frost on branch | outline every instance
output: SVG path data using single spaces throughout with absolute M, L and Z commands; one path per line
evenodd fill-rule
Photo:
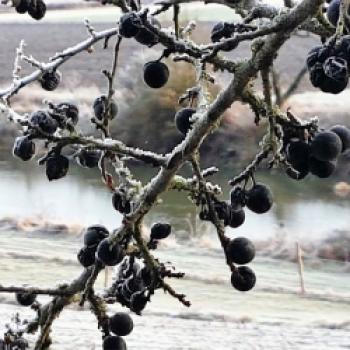
M 117 303 L 140 315 L 152 300 L 154 293 L 162 290 L 188 308 L 191 303 L 183 292 L 175 290 L 171 285 L 171 278 L 183 278 L 184 274 L 171 264 L 160 261 L 155 254 L 160 242 L 172 234 L 171 224 L 164 222 L 153 223 L 149 238 L 143 231 L 143 219 L 154 206 L 161 203 L 159 197 L 164 191 L 182 191 L 199 210 L 199 219 L 212 223 L 222 248 L 229 273 L 228 279 L 236 290 L 246 292 L 254 288 L 257 277 L 248 264 L 254 259 L 256 251 L 252 242 L 243 237 L 231 239 L 225 234 L 225 226 L 236 228 L 244 224 L 246 209 L 262 215 L 273 207 L 273 192 L 265 185 L 257 180 L 258 167 L 280 167 L 291 179 L 300 180 L 311 175 L 323 178 L 331 176 L 336 167 L 336 159 L 350 147 L 350 132 L 345 126 L 337 125 L 328 130 L 321 129 L 316 118 L 304 121 L 289 110 L 285 113 L 280 107 L 296 87 L 306 69 L 302 68 L 290 88 L 283 93 L 280 89 L 274 66 L 274 60 L 283 44 L 300 29 L 319 35 L 322 41 L 318 47 L 312 48 L 305 62 L 312 84 L 327 93 L 338 93 L 346 87 L 348 82 L 350 55 L 348 31 L 348 0 L 330 4 L 326 17 L 321 10 L 324 6 L 323 0 L 304 0 L 297 4 L 287 0 L 283 9 L 247 1 L 210 0 L 203 3 L 218 3 L 234 9 L 242 17 L 239 22 L 220 22 L 214 26 L 208 41 L 199 45 L 191 39 L 198 25 L 191 21 L 181 28 L 181 5 L 192 0 L 173 0 L 159 1 L 146 8 L 134 0 L 101 1 L 101 4 L 120 6 L 122 14 L 116 27 L 98 32 L 88 20 L 83 21 L 89 38 L 56 54 L 43 63 L 26 53 L 27 47 L 21 42 L 16 53 L 12 82 L 0 91 L 0 115 L 17 125 L 22 134 L 14 141 L 13 154 L 24 161 L 30 161 L 36 156 L 38 144 L 44 142 L 46 152 L 37 162 L 44 167 L 49 181 L 56 181 L 69 174 L 71 162 L 75 161 L 83 168 L 98 168 L 114 209 L 123 215 L 122 225 L 110 232 L 102 225 L 86 227 L 83 245 L 76 256 L 82 267 L 82 273 L 71 283 L 45 289 L 28 286 L 0 286 L 0 292 L 15 293 L 18 304 L 33 308 L 34 318 L 24 322 L 18 315 L 5 334 L 3 342 L 10 346 L 27 348 L 26 333 L 38 333 L 35 349 L 48 349 L 51 343 L 51 330 L 54 322 L 64 308 L 71 304 L 87 305 L 96 317 L 97 325 L 101 331 L 104 349 L 126 349 L 125 338 L 133 329 L 132 319 L 124 312 L 108 315 L 107 303 Z M 143 70 L 144 83 L 156 91 L 167 85 L 170 74 L 166 60 L 187 62 L 196 72 L 196 85 L 183 92 L 179 102 L 182 107 L 174 116 L 174 125 L 182 135 L 182 140 L 166 155 L 131 147 L 112 137 L 110 127 L 118 118 L 118 101 L 115 97 L 118 72 L 118 58 L 123 40 L 135 40 L 146 47 L 161 48 L 158 58 L 145 64 Z M 79 129 L 79 106 L 63 101 L 57 104 L 49 103 L 25 115 L 20 115 L 11 106 L 12 97 L 38 80 L 43 89 L 51 91 L 57 88 L 64 78 L 59 71 L 61 65 L 85 51 L 93 53 L 92 46 L 100 42 L 106 47 L 114 45 L 110 68 L 101 67 L 108 84 L 105 93 L 96 97 L 91 110 L 91 122 L 98 136 L 84 135 Z M 234 103 L 247 103 L 255 114 L 255 123 L 265 131 L 254 159 L 238 174 L 228 181 L 232 187 L 229 194 L 222 193 L 222 188 L 207 179 L 220 170 L 213 167 L 201 169 L 200 147 L 207 136 L 217 130 L 224 112 Z M 38 20 L 45 15 L 46 7 L 43 0 L 2 0 L 3 4 L 15 7 L 17 12 L 29 15 Z M 157 173 L 146 185 L 138 180 L 129 166 L 129 159 L 157 169 Z M 95 291 L 95 283 L 99 273 L 107 266 L 113 266 L 115 270 L 113 283 L 102 291 Z M 230 82 L 215 98 L 208 92 L 218 70 L 230 76 Z M 245 40 L 251 43 L 251 57 L 234 61 L 224 57 L 225 53 L 233 51 Z M 160 13 L 173 10 L 173 24 L 165 29 L 157 17 Z M 193 176 L 186 179 L 178 173 L 185 163 L 191 164 Z M 23 75 L 21 68 L 25 64 L 32 66 L 31 74 Z M 52 296 L 47 304 L 40 303 L 40 294 Z M 261 79 L 263 94 L 256 93 L 256 81 Z M 68 158 L 67 149 L 73 156 Z

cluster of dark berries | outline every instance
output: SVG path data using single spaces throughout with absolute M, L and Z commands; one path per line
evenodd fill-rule
M 133 38 L 140 43 L 149 47 L 156 45 L 159 41 L 158 35 L 143 25 L 144 21 L 148 21 L 150 24 L 159 29 L 161 28 L 159 21 L 153 16 L 149 16 L 144 19 L 134 12 L 130 12 L 121 17 L 119 23 L 119 34 L 126 38 Z M 169 70 L 166 64 L 159 61 L 161 60 L 157 60 L 146 63 L 143 70 L 144 80 L 149 87 L 156 89 L 163 87 L 167 82 L 169 78 Z
M 143 45 L 150 47 L 156 45 L 159 41 L 158 35 L 151 30 L 146 27 L 143 23 L 146 21 L 150 23 L 154 28 L 160 29 L 161 25 L 159 21 L 153 16 L 149 15 L 145 18 L 141 18 L 139 15 L 134 12 L 129 13 L 125 14 L 120 18 L 119 25 L 119 34 L 126 38 L 135 38 L 136 41 Z
M 287 171 L 287 174 L 291 177 L 298 180 L 305 178 L 310 173 L 320 178 L 327 178 L 333 173 L 336 167 L 336 160 L 339 155 L 349 149 L 350 145 L 350 131 L 346 126 L 337 125 L 332 127 L 329 131 L 322 131 L 318 133 L 309 141 L 299 140 L 291 140 L 286 149 L 287 159 L 291 166 Z
M 141 314 L 150 299 L 150 294 L 153 294 L 150 290 L 151 286 L 154 289 L 158 288 L 157 284 L 152 283 L 153 279 L 148 267 L 143 266 L 143 268 L 133 255 L 124 259 L 122 263 L 121 263 L 113 285 L 114 295 L 118 302 L 127 307 L 137 314 Z M 147 245 L 150 249 L 156 249 L 159 241 L 168 237 L 171 233 L 171 224 L 158 222 L 152 225 L 149 241 Z
M 245 213 L 243 208 L 245 207 L 258 214 L 262 214 L 268 212 L 271 208 L 273 204 L 273 198 L 272 193 L 268 186 L 260 183 L 254 183 L 252 187 L 248 190 L 239 186 L 233 188 L 230 194 L 230 202 L 223 201 L 219 201 L 214 198 L 213 197 L 215 210 L 220 220 L 223 220 L 225 226 L 229 226 L 236 228 L 242 225 L 245 220 Z M 209 209 L 204 205 L 199 215 L 200 219 L 203 220 L 212 221 Z
M 128 214 L 131 212 L 132 208 L 132 204 L 126 197 L 126 193 L 124 192 L 126 191 L 121 188 L 116 188 L 112 196 L 112 204 L 115 210 L 119 211 L 122 214 Z
M 108 327 L 110 332 L 115 335 L 109 335 L 111 334 L 106 335 L 103 339 L 103 350 L 125 350 L 127 349 L 125 341 L 122 337 L 129 335 L 132 331 L 134 327 L 133 321 L 131 317 L 126 313 L 120 312 L 116 312 L 113 316 L 109 317 L 108 322 Z
M 14 5 L 17 12 L 21 14 L 28 13 L 33 19 L 38 20 L 42 19 L 45 15 L 46 11 L 46 5 L 44 1 L 42 0 L 13 0 L 13 5 Z
M 82 266 L 87 267 L 91 266 L 97 262 L 108 266 L 114 266 L 121 262 L 124 257 L 124 250 L 118 243 L 112 244 L 108 238 L 109 236 L 109 232 L 104 226 L 100 225 L 89 226 L 85 231 L 84 236 L 84 246 L 78 253 L 77 257 Z
M 318 88 L 324 92 L 336 94 L 340 93 L 347 87 L 349 74 L 350 54 L 350 36 L 343 36 L 337 43 L 333 38 L 327 43 L 321 46 L 317 46 L 310 51 L 307 58 L 307 64 L 310 80 L 313 86 Z
M 36 149 L 34 140 L 37 138 L 39 139 L 46 135 L 53 136 L 58 129 L 72 131 L 77 123 L 79 116 L 79 111 L 77 106 L 73 104 L 64 102 L 56 105 L 52 104 L 49 105 L 49 109 L 36 111 L 30 115 L 27 122 L 28 126 L 23 135 L 16 138 L 13 149 L 13 154 L 22 160 L 25 161 L 32 159 L 35 154 Z M 66 176 L 69 168 L 69 159 L 65 156 L 61 155 L 61 150 L 57 148 L 53 148 L 45 157 L 40 160 L 40 164 L 46 164 L 46 175 L 49 180 L 56 180 Z
M 250 263 L 254 259 L 255 255 L 255 248 L 253 244 L 249 239 L 242 237 L 238 237 L 228 242 L 225 248 L 226 256 L 229 262 L 234 264 L 243 265 Z M 231 283 L 233 287 L 237 290 L 244 292 L 251 290 L 255 286 L 256 282 L 256 278 L 255 274 L 252 269 L 247 266 L 240 266 L 238 267 L 234 266 L 232 270 L 231 277 Z
M 119 265 L 119 269 L 113 286 L 114 292 L 114 296 L 120 304 L 129 308 L 129 309 L 137 314 L 141 314 L 150 298 L 146 295 L 147 291 L 151 284 L 152 278 L 149 270 L 145 267 L 141 267 L 139 263 L 133 258 L 131 257 L 126 259 Z

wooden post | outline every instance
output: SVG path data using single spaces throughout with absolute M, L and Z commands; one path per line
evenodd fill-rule
M 297 243 L 296 241 L 297 262 L 298 264 L 298 270 L 300 286 L 300 292 L 302 295 L 305 294 L 304 276 L 304 268 L 303 261 L 302 250 L 298 241 Z

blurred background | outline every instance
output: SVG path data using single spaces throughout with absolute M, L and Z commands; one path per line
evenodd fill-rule
M 171 261 L 180 270 L 186 272 L 186 280 L 173 282 L 177 289 L 184 292 L 194 304 L 188 311 L 159 291 L 143 317 L 135 317 L 136 329 L 127 341 L 130 349 L 322 349 L 348 349 L 350 344 L 350 295 L 349 291 L 350 255 L 350 153 L 339 158 L 336 174 L 325 181 L 311 176 L 297 183 L 278 170 L 269 171 L 262 169 L 257 174 L 257 180 L 270 185 L 274 194 L 275 204 L 272 211 L 262 216 L 246 211 L 246 223 L 237 230 L 228 229 L 229 237 L 244 236 L 253 240 L 257 249 L 257 258 L 251 265 L 259 279 L 255 289 L 245 295 L 233 290 L 229 282 L 229 275 L 213 227 L 198 220 L 196 211 L 183 193 L 168 193 L 163 196 L 164 202 L 152 210 L 145 220 L 145 233 L 155 220 L 166 220 L 174 226 L 174 236 L 162 244 L 157 254 L 163 261 Z M 46 286 L 74 278 L 80 271 L 75 255 L 82 243 L 81 232 L 87 225 L 100 223 L 114 230 L 122 218 L 111 206 L 111 196 L 102 185 L 98 171 L 81 168 L 72 161 L 68 177 L 49 184 L 43 168 L 37 165 L 37 159 L 26 163 L 12 157 L 12 145 L 19 130 L 3 118 L 0 122 L 0 231 L 0 280 L 2 284 L 32 284 Z M 194 85 L 194 72 L 190 64 L 167 62 L 171 71 L 169 83 L 160 90 L 150 90 L 142 81 L 142 68 L 145 63 L 162 55 L 161 47 L 147 48 L 132 40 L 123 40 L 116 83 L 116 98 L 120 111 L 112 126 L 112 134 L 127 144 L 162 153 L 170 151 L 183 137 L 175 128 L 173 118 L 178 106 L 177 101 L 186 89 Z M 80 0 L 72 1 L 47 1 L 50 10 L 39 24 L 28 16 L 16 14 L 12 8 L 0 7 L 0 89 L 11 83 L 15 51 L 22 38 L 26 44 L 25 52 L 44 62 L 56 53 L 85 39 L 88 35 L 82 19 L 88 18 L 97 31 L 113 27 L 120 14 L 118 9 Z M 37 83 L 23 89 L 13 100 L 13 107 L 20 113 L 28 113 L 44 107 L 44 101 L 60 102 L 69 101 L 78 104 L 80 111 L 79 129 L 88 134 L 95 134 L 90 122 L 93 100 L 106 91 L 107 83 L 101 71 L 111 66 L 113 45 L 104 51 L 100 42 L 91 53 L 83 53 L 73 58 L 60 68 L 63 79 L 58 89 L 53 92 L 44 91 Z M 256 127 L 254 116 L 246 105 L 235 103 L 226 113 L 219 129 L 207 139 L 201 148 L 203 166 L 217 166 L 222 171 L 211 180 L 221 185 L 228 200 L 228 181 L 253 159 L 265 126 Z M 323 127 L 338 124 L 350 125 L 350 89 L 335 96 L 313 89 L 306 74 L 295 91 L 281 108 L 290 110 L 302 119 L 318 116 Z M 65 312 L 55 328 L 53 349 L 94 349 L 100 347 L 99 333 L 88 310 L 79 311 L 73 308 Z M 301 32 L 295 35 L 283 46 L 274 68 L 283 94 L 304 66 L 307 52 L 318 43 L 317 37 Z M 182 8 L 180 18 L 183 24 L 194 18 L 198 23 L 193 38 L 198 43 L 209 43 L 211 27 L 219 20 L 232 21 L 239 19 L 233 11 L 219 5 L 188 4 Z M 0 309 L 4 315 L 0 328 L 18 308 L 10 295 L 2 295 Z M 301 294 L 298 270 L 296 242 L 303 252 L 305 294 Z M 216 83 L 211 88 L 212 99 L 232 77 L 221 72 L 215 72 Z M 135 165 L 132 170 L 144 184 L 154 175 L 154 170 Z M 229 58 L 250 57 L 249 44 L 242 44 L 232 53 L 226 53 Z M 168 27 L 172 16 L 171 12 L 159 16 L 163 26 Z M 32 68 L 23 63 L 22 75 L 30 72 Z M 30 315 L 30 311 L 20 309 L 21 313 Z M 103 287 L 105 275 L 98 284 Z

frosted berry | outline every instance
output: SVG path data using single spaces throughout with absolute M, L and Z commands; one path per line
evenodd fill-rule
M 309 161 L 309 164 L 310 172 L 314 175 L 320 178 L 327 178 L 331 176 L 335 170 L 336 166 L 335 162 L 329 161 L 322 161 L 313 157 L 311 157 Z
M 105 95 L 101 95 L 100 97 L 96 98 L 93 104 L 93 108 L 95 116 L 98 120 L 102 120 L 104 117 L 106 113 L 107 109 L 107 96 Z M 118 112 L 118 106 L 115 101 L 112 98 L 109 103 L 108 115 L 108 119 L 111 119 L 115 118 Z
M 350 148 L 350 130 L 346 126 L 340 125 L 335 125 L 329 130 L 334 133 L 337 134 L 341 141 L 342 145 L 342 147 L 341 152 L 345 152 L 346 150 Z
M 255 256 L 255 248 L 253 244 L 249 239 L 243 237 L 239 237 L 234 239 L 229 242 L 226 248 L 226 253 L 229 260 L 234 263 L 244 265 L 242 264 L 247 264 L 253 260 Z
M 21 136 L 16 138 L 13 149 L 13 154 L 18 157 L 24 161 L 26 161 L 31 160 L 35 153 L 35 143 L 26 136 Z
M 175 123 L 178 130 L 183 134 L 187 134 L 193 123 L 193 121 L 191 121 L 191 118 L 196 111 L 195 109 L 191 108 L 184 108 L 180 110 L 175 114 Z
M 151 240 L 158 240 L 167 238 L 171 233 L 171 225 L 167 223 L 154 223 L 151 228 L 151 232 L 150 236 Z
M 98 166 L 99 161 L 101 157 L 101 152 L 96 150 L 94 150 L 82 149 L 78 154 L 76 159 L 79 165 L 86 168 L 94 168 Z
M 340 153 L 342 149 L 342 143 L 340 137 L 335 133 L 331 131 L 324 131 L 317 134 L 312 141 L 311 146 L 311 152 L 312 156 L 322 161 L 330 161 L 335 159 Z
M 109 232 L 104 226 L 100 225 L 92 225 L 94 226 L 89 226 L 86 230 L 84 234 L 84 245 L 89 247 L 98 245 L 103 239 L 108 237 L 109 236 Z
M 167 66 L 163 63 L 159 61 L 153 61 L 146 63 L 144 66 L 144 80 L 147 85 L 152 88 L 160 88 L 164 86 L 167 82 L 169 78 L 169 70 Z
M 55 154 L 48 157 L 46 161 L 46 175 L 49 181 L 56 180 L 57 180 L 66 176 L 69 168 L 69 159 L 64 156 L 59 154 Z
M 256 283 L 256 278 L 255 274 L 252 269 L 251 269 L 247 266 L 239 266 L 236 270 L 232 272 L 231 277 L 231 283 L 234 288 L 238 290 L 243 292 L 251 290 L 255 285 Z
M 120 246 L 119 244 L 115 244 L 112 246 L 109 241 L 108 238 L 104 238 L 99 244 L 97 248 L 97 254 L 96 252 L 97 257 L 100 261 L 106 265 L 110 266 L 114 266 L 121 262 L 124 256 L 124 254 L 123 250 Z
M 78 107 L 74 104 L 66 102 L 64 102 L 57 105 L 57 110 L 61 112 L 63 114 L 71 121 L 73 125 L 76 125 L 78 123 L 79 115 L 79 111 Z
M 57 121 L 53 119 L 47 112 L 43 111 L 36 111 L 31 114 L 29 119 L 29 123 L 34 127 L 38 128 L 41 132 L 48 134 L 54 134 L 56 131 L 58 127 Z
M 81 248 L 77 255 L 77 258 L 80 263 L 83 267 L 88 267 L 94 264 L 95 262 L 95 248 L 94 248 L 85 247 Z
M 138 32 L 135 37 L 135 40 L 141 44 L 151 47 L 155 45 L 159 42 L 159 40 L 158 36 L 143 26 L 142 26 Z M 149 16 L 148 20 L 152 25 L 158 29 L 162 28 L 160 23 L 154 16 Z
M 132 318 L 126 313 L 122 312 L 118 312 L 111 317 L 110 316 L 109 323 L 110 331 L 119 336 L 125 336 L 131 333 L 134 327 Z
M 262 184 L 255 184 L 247 193 L 247 197 L 246 204 L 249 209 L 254 212 L 260 214 L 264 213 L 270 210 L 272 206 L 273 202 L 273 199 L 271 190 L 266 186 Z
M 22 293 L 21 292 L 15 294 L 17 302 L 21 305 L 24 306 L 29 306 L 33 304 L 36 299 L 36 294 Z
M 119 34 L 125 38 L 129 38 L 133 37 L 137 34 L 140 29 L 142 25 L 141 20 L 137 14 L 132 12 L 124 15 L 120 18 L 119 25 Z
M 28 9 L 28 13 L 33 19 L 38 20 L 42 19 L 45 16 L 46 12 L 46 5 L 43 0 L 38 0 L 34 1 L 32 0 L 29 2 Z
M 23 14 L 27 12 L 28 10 L 29 1 L 27 0 L 18 0 L 16 5 L 15 8 L 17 12 L 18 13 Z
M 213 26 L 211 33 L 211 41 L 214 42 L 218 42 L 223 38 L 229 38 L 233 35 L 235 28 L 236 27 L 232 24 L 224 22 L 219 22 Z
M 46 91 L 51 91 L 55 90 L 58 86 L 61 80 L 61 78 L 60 74 L 55 71 L 51 71 L 47 72 L 44 72 L 40 78 L 39 81 L 43 89 L 48 90 Z
M 233 228 L 236 228 L 242 225 L 245 221 L 245 211 L 241 208 L 231 208 L 230 213 L 229 222 L 228 220 L 228 225 Z
M 125 350 L 127 349 L 125 341 L 120 337 L 118 336 L 106 336 L 103 341 L 103 350 Z

